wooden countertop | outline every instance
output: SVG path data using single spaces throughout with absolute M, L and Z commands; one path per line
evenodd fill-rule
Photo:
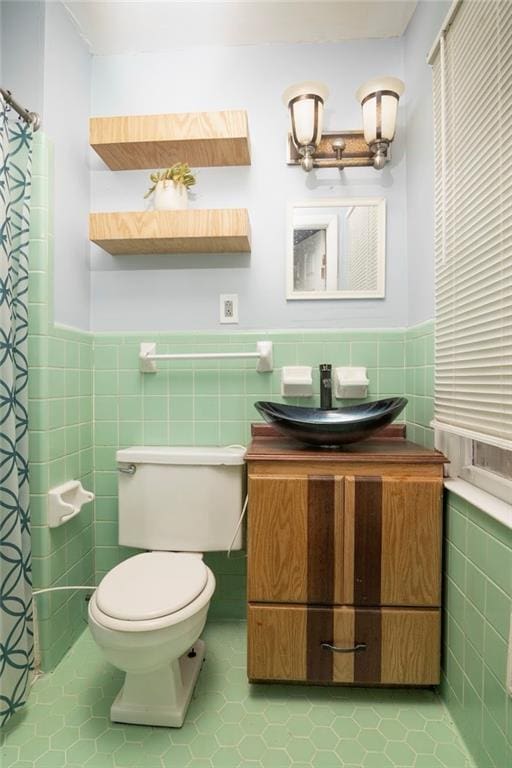
M 279 433 L 270 425 L 255 424 L 251 427 L 253 437 L 245 456 L 246 461 L 300 461 L 353 463 L 355 461 L 363 463 L 369 462 L 390 463 L 419 463 L 442 464 L 448 460 L 440 451 L 425 448 L 404 438 L 404 429 L 395 424 L 382 430 L 378 437 L 346 446 L 342 449 L 338 448 L 313 448 L 288 439 Z

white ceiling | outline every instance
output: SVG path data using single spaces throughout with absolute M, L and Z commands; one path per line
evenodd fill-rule
M 394 37 L 403 34 L 416 6 L 416 0 L 316 0 L 300 2 L 281 2 L 277 0 L 203 2 L 196 0 L 177 2 L 170 0 L 111 0 L 104 2 L 93 0 L 62 0 L 93 54 L 104 55 L 147 52 L 201 45 L 247 45 L 273 43 L 327 42 L 353 39 Z

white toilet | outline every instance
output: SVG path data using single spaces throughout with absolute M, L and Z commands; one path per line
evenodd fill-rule
M 89 626 L 94 639 L 110 663 L 126 672 L 124 684 L 111 707 L 112 721 L 149 725 L 181 727 L 204 658 L 205 644 L 200 639 L 215 586 L 214 575 L 202 560 L 202 552 L 241 548 L 242 538 L 239 524 L 244 492 L 244 449 L 240 447 L 135 447 L 117 451 L 119 474 L 119 544 L 149 550 L 128 558 L 106 574 L 89 602 Z

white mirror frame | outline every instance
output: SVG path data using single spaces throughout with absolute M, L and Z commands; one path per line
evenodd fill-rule
M 386 202 L 384 197 L 360 197 L 358 198 L 324 198 L 291 203 L 288 206 L 286 234 L 287 239 L 286 290 L 286 300 L 381 299 L 385 297 L 385 263 L 386 241 Z M 307 223 L 309 228 L 316 223 L 319 228 L 325 228 L 326 214 L 314 215 L 314 209 L 342 207 L 348 208 L 360 205 L 377 207 L 378 240 L 377 249 L 377 286 L 375 290 L 358 290 L 294 291 L 294 210 L 298 208 L 305 209 L 312 209 L 311 216 L 301 216 L 298 224 Z M 327 247 L 327 258 L 329 262 L 329 241 Z

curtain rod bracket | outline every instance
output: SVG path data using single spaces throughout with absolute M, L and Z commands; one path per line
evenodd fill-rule
M 11 91 L 0 87 L 0 94 L 6 104 L 16 112 L 19 116 L 22 119 L 27 123 L 32 126 L 33 131 L 36 132 L 41 127 L 41 119 L 39 114 L 28 110 L 21 106 L 13 97 Z

